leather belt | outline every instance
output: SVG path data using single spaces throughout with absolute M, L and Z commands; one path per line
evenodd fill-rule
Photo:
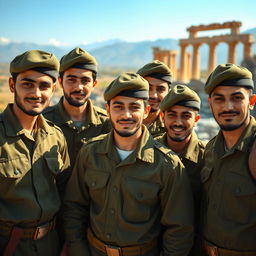
M 55 229 L 56 223 L 55 219 L 53 219 L 53 220 L 37 227 L 29 228 L 17 227 L 13 225 L 9 225 L 1 221 L 0 224 L 0 236 L 9 237 L 10 237 L 11 234 L 13 229 L 18 228 L 22 231 L 21 239 L 28 239 L 37 240 L 41 239 L 45 236 L 50 232 Z
M 128 256 L 143 255 L 145 254 L 154 248 L 156 248 L 158 243 L 157 238 L 152 241 L 148 243 L 140 245 L 123 247 L 120 247 L 106 244 L 101 241 L 94 235 L 90 229 L 88 229 L 87 234 L 87 238 L 91 246 L 104 253 L 105 255 L 110 256 Z
M 209 256 L 256 256 L 256 250 L 255 252 L 249 251 L 238 251 L 221 248 L 218 247 L 206 241 L 204 241 L 204 248 L 206 252 Z

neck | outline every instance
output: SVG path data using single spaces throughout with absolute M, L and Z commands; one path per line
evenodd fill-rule
M 138 144 L 142 134 L 142 129 L 140 128 L 134 135 L 127 137 L 123 137 L 116 133 L 116 131 L 114 131 L 114 136 L 115 144 L 118 148 L 122 150 L 131 151 L 136 149 L 137 145 Z
M 38 116 L 32 116 L 25 113 L 15 104 L 13 106 L 13 111 L 23 129 L 27 130 L 30 134 L 31 133 L 34 127 L 37 120 Z
M 242 126 L 235 130 L 231 131 L 222 131 L 227 149 L 230 149 L 237 143 L 243 132 L 248 125 L 250 121 L 250 118 L 248 118 L 244 123 Z
M 80 106 L 79 107 L 70 105 L 64 97 L 63 100 L 63 105 L 65 110 L 71 119 L 71 120 L 76 121 L 80 121 L 84 120 L 86 111 L 87 103 L 88 103 L 87 101 L 84 105 Z
M 189 136 L 184 140 L 180 142 L 173 141 L 167 134 L 167 143 L 169 148 L 177 154 L 179 154 L 184 151 L 184 150 L 187 146 L 191 138 L 191 135 Z
M 158 110 L 154 112 L 150 112 L 148 115 L 146 119 L 144 119 L 143 124 L 147 126 L 148 126 L 156 120 L 160 112 L 160 110 Z

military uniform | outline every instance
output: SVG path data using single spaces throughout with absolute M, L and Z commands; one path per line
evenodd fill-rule
M 66 196 L 64 213 L 67 239 L 71 255 L 85 255 L 85 251 L 91 251 L 91 255 L 103 255 L 98 251 L 92 249 L 85 239 L 85 231 L 89 226 L 97 238 L 108 244 L 114 244 L 122 247 L 148 243 L 159 237 L 163 231 L 161 247 L 165 255 L 186 255 L 192 245 L 193 237 L 192 233 L 193 203 L 187 177 L 178 158 L 172 155 L 168 149 L 155 142 L 145 127 L 142 137 L 136 150 L 129 156 L 125 160 L 121 161 L 114 144 L 113 133 L 95 138 L 81 149 L 72 176 L 68 185 L 68 192 Z M 149 252 L 144 255 L 159 255 L 160 251 Z
M 73 121 L 72 121 L 66 112 L 63 105 L 63 98 L 61 98 L 58 104 L 55 105 L 46 109 L 44 113 L 44 116 L 62 129 L 66 139 L 68 147 L 71 164 L 72 168 L 74 166 L 75 160 L 81 147 L 84 142 L 93 137 L 97 136 L 101 134 L 108 133 L 111 129 L 111 124 L 107 116 L 106 111 L 100 108 L 101 107 L 94 106 L 90 100 L 87 101 L 86 112 L 86 117 L 81 126 L 77 127 Z
M 248 151 L 251 138 L 256 131 L 256 122 L 252 117 L 249 125 L 244 131 L 236 145 L 229 150 L 225 150 L 225 144 L 223 136 L 221 132 L 207 144 L 205 152 L 205 163 L 201 174 L 204 192 L 203 208 L 204 224 L 204 236 L 207 241 L 219 247 L 237 251 L 253 251 L 256 256 L 256 245 L 255 241 L 256 233 L 256 187 L 255 182 L 250 175 L 248 169 Z
M 149 131 L 153 137 L 157 137 L 163 135 L 166 131 L 163 120 L 159 114 L 156 119 L 147 127 Z
M 28 229 L 43 225 L 52 221 L 58 212 L 61 204 L 61 198 L 63 194 L 68 175 L 69 160 L 66 143 L 63 135 L 59 128 L 47 121 L 39 114 L 37 121 L 37 129 L 36 138 L 33 137 L 21 127 L 18 120 L 12 111 L 11 103 L 0 116 L 0 185 L 0 251 L 3 251 L 9 238 L 12 227 L 17 226 Z M 59 252 L 58 236 L 55 229 L 41 239 L 37 240 L 30 238 L 21 240 L 16 249 L 15 256 L 28 255 L 52 255 L 56 256 Z

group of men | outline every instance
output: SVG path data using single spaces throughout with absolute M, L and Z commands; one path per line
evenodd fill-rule
M 256 120 L 249 114 L 256 100 L 252 75 L 247 69 L 231 64 L 218 65 L 206 81 L 205 88 L 213 115 L 220 128 L 219 134 L 206 144 L 198 139 L 194 129 L 200 118 L 199 114 L 201 101 L 197 93 L 184 84 L 172 85 L 172 71 L 161 61 L 150 62 L 134 73 L 124 72 L 109 84 L 104 93 L 106 111 L 94 105 L 89 97 L 97 83 L 97 63 L 95 58 L 81 48 L 75 48 L 61 58 L 60 63 L 53 54 L 38 50 L 28 51 L 14 58 L 10 65 L 9 87 L 14 96 L 14 103 L 8 105 L 0 117 L 0 254 L 6 256 L 43 256 L 71 255 L 106 256 L 202 256 L 249 256 L 256 255 L 256 142 Z M 64 94 L 57 105 L 48 106 L 58 81 Z

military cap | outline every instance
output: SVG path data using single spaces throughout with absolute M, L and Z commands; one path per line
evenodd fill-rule
M 163 111 L 164 111 L 175 105 L 178 105 L 193 108 L 197 110 L 200 110 L 200 105 L 201 101 L 197 93 L 185 85 L 184 85 L 179 84 L 174 86 L 172 90 L 168 93 L 160 104 L 159 106 L 162 112 Z
M 159 79 L 164 81 L 171 85 L 172 81 L 172 73 L 168 66 L 162 62 L 158 61 L 159 60 L 155 60 L 152 62 L 148 63 L 138 70 L 137 73 L 143 77 L 151 77 Z
M 128 73 L 123 73 L 110 83 L 110 84 L 106 89 L 104 93 L 104 98 L 107 102 L 108 101 L 114 97 L 117 96 L 124 96 L 137 98 L 144 99 L 148 99 L 149 84 L 148 83 L 145 79 L 138 74 L 134 73 L 126 72 Z
M 60 72 L 64 72 L 66 70 L 70 68 L 78 68 L 83 69 L 90 70 L 96 73 L 97 73 L 97 63 L 95 58 L 87 52 L 80 48 L 76 48 L 74 49 L 62 57 L 60 61 Z
M 10 64 L 10 72 L 14 77 L 18 75 L 20 73 L 29 70 L 34 70 L 39 72 L 50 76 L 56 81 L 57 77 L 58 77 L 59 67 L 59 62 L 55 56 L 51 53 L 39 50 L 31 50 L 15 57 Z
M 215 87 L 220 86 L 231 86 L 246 87 L 250 89 L 254 89 L 254 84 L 252 78 L 252 73 L 247 69 L 243 67 L 237 66 L 234 64 L 220 64 L 222 65 L 218 65 L 215 69 L 210 75 L 207 80 L 204 88 L 206 93 L 209 94 L 212 92 Z

